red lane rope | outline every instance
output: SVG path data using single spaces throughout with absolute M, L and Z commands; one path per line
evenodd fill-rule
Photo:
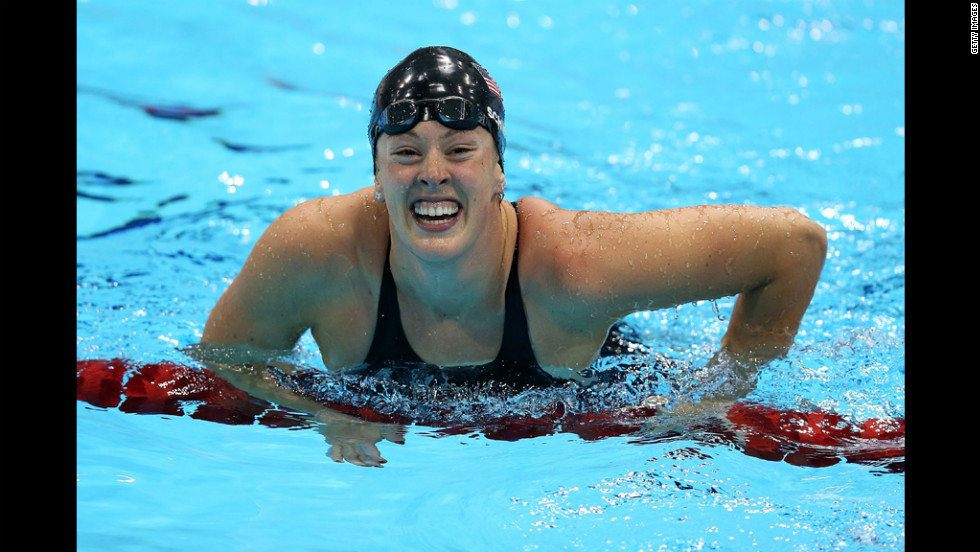
M 259 424 L 274 427 L 309 426 L 309 419 L 303 415 L 279 409 L 267 401 L 254 397 L 223 380 L 212 371 L 169 362 L 139 364 L 123 359 L 77 361 L 77 400 L 102 408 L 117 408 L 125 413 L 185 415 L 185 407 L 193 405 L 189 415 L 193 418 L 228 424 Z M 709 428 L 713 434 L 735 444 L 747 454 L 768 460 L 783 461 L 796 465 L 817 467 L 835 464 L 841 460 L 871 462 L 900 459 L 898 471 L 904 471 L 905 418 L 870 419 L 854 424 L 839 414 L 817 410 L 805 412 L 781 410 L 758 404 L 740 402 L 733 405 L 727 414 L 727 423 Z M 630 434 L 642 429 L 643 421 L 656 413 L 652 408 L 630 407 L 595 413 L 572 413 L 559 402 L 551 413 L 539 416 L 517 416 L 489 420 L 473 425 L 440 424 L 438 420 L 418 421 L 439 428 L 435 432 L 444 436 L 479 431 L 491 440 L 515 440 L 560 432 L 573 433 L 587 440 Z M 367 408 L 346 404 L 327 404 L 333 409 L 368 421 L 409 425 L 417 421 L 378 413 Z
M 292 427 L 310 425 L 301 415 L 276 408 L 269 402 L 252 396 L 228 383 L 211 371 L 167 362 L 138 365 L 123 359 L 106 360 L 77 360 L 77 399 L 101 408 L 116 408 L 127 413 L 184 415 L 186 403 L 195 403 L 195 407 L 189 416 L 193 418 L 234 425 L 257 423 L 273 427 Z

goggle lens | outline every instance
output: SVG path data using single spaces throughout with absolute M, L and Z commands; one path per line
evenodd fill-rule
M 483 123 L 484 119 L 475 104 L 463 98 L 451 97 L 438 100 L 423 100 L 418 102 L 407 100 L 396 102 L 388 106 L 382 113 L 378 121 L 378 128 L 389 135 L 399 134 L 409 130 L 418 122 L 425 119 L 420 117 L 429 109 L 431 119 L 433 110 L 436 118 L 443 124 L 451 128 L 463 130 L 470 130 Z

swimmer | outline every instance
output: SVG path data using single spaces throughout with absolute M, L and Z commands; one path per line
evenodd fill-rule
M 201 341 L 204 346 L 245 346 L 251 350 L 288 351 L 309 330 L 328 369 L 360 369 L 420 363 L 446 367 L 468 375 L 488 374 L 518 383 L 573 380 L 588 384 L 589 370 L 617 321 L 631 313 L 738 295 L 718 353 L 744 366 L 758 366 L 785 353 L 792 344 L 823 267 L 827 247 L 824 229 L 794 209 L 737 205 L 696 206 L 631 214 L 563 209 L 540 197 L 505 200 L 505 114 L 501 92 L 487 71 L 466 53 L 447 47 L 424 47 L 413 52 L 385 75 L 374 94 L 368 131 L 374 161 L 374 185 L 348 194 L 314 199 L 293 207 L 272 223 L 258 240 L 244 266 L 210 313 Z M 381 465 L 377 450 L 355 438 L 344 446 L 360 452 L 334 452 L 332 456 L 364 465 Z M 316 404 L 278 388 L 266 378 L 265 395 L 289 408 L 316 409 Z M 255 387 L 240 369 L 232 384 Z

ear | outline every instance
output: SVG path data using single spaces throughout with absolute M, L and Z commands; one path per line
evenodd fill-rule
M 379 203 L 384 203 L 385 201 L 383 189 L 377 176 L 375 176 L 374 193 L 375 200 Z

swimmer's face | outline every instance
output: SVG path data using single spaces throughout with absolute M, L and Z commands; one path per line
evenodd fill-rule
M 481 126 L 471 130 L 454 130 L 434 121 L 422 121 L 409 131 L 395 135 L 382 134 L 379 138 L 376 153 L 377 172 L 375 176 L 376 191 L 382 195 L 389 213 L 393 240 L 399 238 L 413 248 L 418 255 L 435 258 L 454 256 L 475 245 L 483 229 L 487 228 L 495 213 L 499 214 L 500 202 L 497 194 L 503 191 L 504 175 L 498 161 L 497 149 L 490 133 Z

